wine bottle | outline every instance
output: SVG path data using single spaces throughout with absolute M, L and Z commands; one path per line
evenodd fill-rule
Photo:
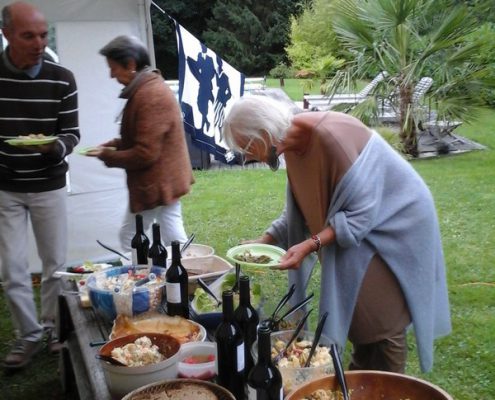
M 171 245 L 172 251 L 172 259 L 170 267 L 166 270 L 166 285 L 167 307 L 167 314 L 171 316 L 179 315 L 185 318 L 189 318 L 188 289 L 188 275 L 187 271 L 181 263 L 181 258 L 180 245 L 179 241 L 172 241 Z
M 153 241 L 148 253 L 149 265 L 152 266 L 157 266 L 165 268 L 167 267 L 167 251 L 165 247 L 161 241 L 160 229 L 160 225 L 156 222 L 152 224 L 152 235 Z
M 282 378 L 278 369 L 273 363 L 271 359 L 271 341 L 270 339 L 271 329 L 265 326 L 260 326 L 258 330 L 258 358 L 257 362 L 251 370 L 248 376 L 247 384 L 248 392 L 248 400 L 283 400 L 283 391 Z
M 136 224 L 136 232 L 134 236 L 131 241 L 132 257 L 132 262 L 134 266 L 140 266 L 140 267 L 148 265 L 148 257 L 149 245 L 150 243 L 148 238 L 145 234 L 143 228 L 143 218 L 141 214 L 136 214 L 135 218 Z
M 217 383 L 224 387 L 234 395 L 236 399 L 241 400 L 245 398 L 245 379 L 244 375 L 245 363 L 245 346 L 243 336 L 239 326 L 235 320 L 234 316 L 233 297 L 233 291 L 227 290 L 222 293 L 222 307 L 223 317 L 222 321 L 215 331 L 215 340 L 217 344 L 217 358 L 216 356 L 218 370 Z
M 250 281 L 248 276 L 240 276 L 239 287 L 240 291 L 239 304 L 234 313 L 235 320 L 238 323 L 244 338 L 245 346 L 245 377 L 247 378 L 249 372 L 253 366 L 253 359 L 251 353 L 251 348 L 257 336 L 257 328 L 259 321 L 258 313 L 251 304 L 250 297 Z

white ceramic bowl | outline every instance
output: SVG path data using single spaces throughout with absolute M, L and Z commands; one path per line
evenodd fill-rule
M 145 336 L 149 337 L 154 345 L 155 343 L 159 348 L 160 353 L 164 355 L 166 359 L 158 363 L 143 366 L 133 367 L 114 365 L 102 360 L 101 362 L 106 382 L 110 392 L 115 398 L 121 398 L 131 391 L 140 387 L 160 380 L 177 378 L 177 369 L 180 352 L 180 344 L 178 340 L 168 335 L 153 333 L 140 333 L 125 336 L 112 340 L 107 343 L 100 349 L 99 354 L 109 356 L 114 348 L 123 346 L 129 343 L 133 343 L 137 338 Z
M 214 378 L 217 374 L 217 370 L 215 358 L 216 358 L 216 343 L 212 342 L 190 342 L 182 345 L 181 348 L 178 365 L 178 378 L 184 378 L 208 380 Z M 210 361 L 200 362 L 198 363 L 194 362 L 196 357 L 208 357 Z
M 182 260 L 183 259 L 199 257 L 205 257 L 214 255 L 215 252 L 212 246 L 207 245 L 191 243 L 181 255 Z M 171 259 L 172 255 L 172 251 L 170 246 L 166 247 L 168 258 Z
M 311 380 L 333 372 L 333 365 L 330 354 L 328 354 L 327 362 L 319 366 L 307 367 L 287 367 L 277 366 L 282 376 L 284 393 L 286 395 L 297 386 L 309 380 Z M 294 330 L 272 332 L 271 337 L 272 349 L 276 341 L 281 340 L 286 344 L 294 332 Z M 314 338 L 314 332 L 302 331 L 299 335 L 297 341 L 301 339 L 309 341 L 312 343 Z M 319 346 L 324 346 L 329 350 L 332 342 L 329 338 L 322 334 L 319 341 Z M 258 358 L 257 341 L 255 341 L 251 349 L 251 353 L 255 363 Z

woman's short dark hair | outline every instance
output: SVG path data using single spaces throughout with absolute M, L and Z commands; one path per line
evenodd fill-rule
M 133 36 L 122 35 L 115 38 L 102 48 L 99 52 L 102 55 L 126 68 L 130 60 L 134 60 L 136 63 L 136 70 L 140 70 L 145 67 L 150 65 L 150 58 L 147 49 L 139 39 Z

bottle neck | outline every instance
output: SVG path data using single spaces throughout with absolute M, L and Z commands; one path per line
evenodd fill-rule
M 139 233 L 143 233 L 143 219 L 142 215 L 138 214 L 137 214 L 135 219 L 136 223 L 136 232 Z
M 260 327 L 258 331 L 258 358 L 261 363 L 271 363 L 271 339 L 270 341 L 271 330 L 264 327 Z
M 225 322 L 229 322 L 234 320 L 233 296 L 233 292 L 229 290 L 222 292 L 222 307 L 223 319 Z
M 172 265 L 176 265 L 180 264 L 181 256 L 180 247 L 180 243 L 177 241 L 172 241 L 171 245 L 172 249 Z
M 240 305 L 245 306 L 250 306 L 250 286 L 249 277 L 247 276 L 243 276 L 240 278 L 239 285 L 239 290 L 240 294 L 239 301 Z
M 152 227 L 153 243 L 154 244 L 156 245 L 161 244 L 160 225 L 156 223 L 153 223 Z

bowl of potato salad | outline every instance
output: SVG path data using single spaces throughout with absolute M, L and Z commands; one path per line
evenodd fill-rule
M 118 398 L 122 398 L 126 394 L 139 387 L 159 380 L 168 378 L 172 379 L 177 377 L 178 371 L 178 362 L 180 354 L 180 342 L 175 338 L 166 334 L 154 333 L 141 333 L 124 336 L 114 339 L 103 345 L 99 351 L 99 355 L 107 359 L 110 357 L 123 365 L 116 365 L 103 359 L 101 361 L 106 382 L 112 395 Z
M 324 335 L 321 335 L 316 351 L 311 359 L 309 368 L 304 366 L 307 360 L 314 338 L 314 333 L 309 331 L 302 331 L 289 347 L 285 353 L 283 351 L 295 330 L 286 330 L 272 333 L 271 336 L 272 357 L 282 376 L 283 383 L 284 395 L 290 392 L 295 387 L 305 382 L 328 374 L 333 373 L 333 365 L 330 353 L 331 340 Z M 257 340 L 253 345 L 251 350 L 253 357 L 256 363 L 258 357 Z

